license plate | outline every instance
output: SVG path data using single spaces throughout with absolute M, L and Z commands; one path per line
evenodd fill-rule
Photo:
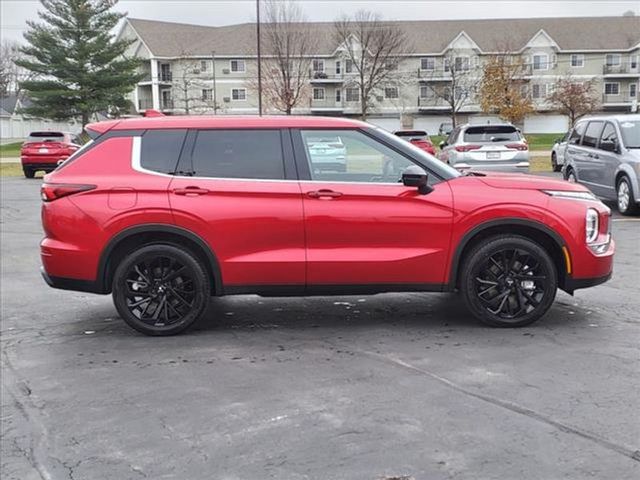
M 47 148 L 40 148 L 39 151 L 39 153 L 49 153 L 49 149 Z
M 500 152 L 487 152 L 487 159 L 500 159 Z

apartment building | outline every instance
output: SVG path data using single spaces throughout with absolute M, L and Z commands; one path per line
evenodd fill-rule
M 537 112 L 524 119 L 525 132 L 560 132 L 567 128 L 567 119 L 555 112 L 547 99 L 557 79 L 569 74 L 577 81 L 596 79 L 603 112 L 637 112 L 640 77 L 640 17 L 571 18 L 431 21 L 404 21 L 396 23 L 406 32 L 407 49 L 391 80 L 376 92 L 369 120 L 388 129 L 398 128 L 402 125 L 434 132 L 440 123 L 448 120 L 452 107 L 436 93 L 451 84 L 450 64 L 464 79 L 451 93 L 461 100 L 458 118 L 462 121 L 485 121 L 476 92 L 483 64 L 494 55 L 508 53 L 522 63 L 522 89 L 533 101 Z M 118 36 L 133 40 L 128 53 L 144 59 L 144 78 L 130 95 L 137 112 L 152 108 L 171 114 L 255 114 L 258 110 L 257 92 L 256 31 L 255 24 L 211 27 L 135 19 L 127 19 Z M 302 26 L 313 40 L 314 48 L 308 76 L 308 95 L 293 113 L 304 114 L 357 116 L 360 112 L 359 92 L 351 80 L 356 71 L 342 48 L 333 41 L 333 23 L 312 22 Z M 263 76 L 272 75 L 270 68 L 263 68 Z M 276 113 L 266 105 L 267 113 Z

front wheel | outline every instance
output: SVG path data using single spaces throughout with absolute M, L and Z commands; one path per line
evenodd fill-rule
M 551 159 L 552 169 L 554 172 L 558 172 L 561 170 L 561 166 L 557 164 L 557 156 L 555 152 L 553 152 L 552 155 Z
M 533 323 L 545 314 L 554 301 L 557 289 L 557 273 L 549 254 L 538 244 L 521 236 L 511 235 L 502 235 L 490 238 L 474 247 L 465 258 L 461 274 L 461 288 L 467 307 L 474 316 L 488 325 L 498 327 L 521 327 Z
M 619 212 L 624 215 L 636 215 L 640 210 L 634 197 L 630 182 L 627 176 L 622 176 L 617 184 L 617 204 Z
M 118 312 L 129 326 L 147 335 L 172 335 L 184 331 L 204 314 L 210 294 L 210 281 L 202 263 L 189 252 L 171 245 L 150 245 L 134 251 L 119 264 L 114 275 L 113 286 L 113 300 Z

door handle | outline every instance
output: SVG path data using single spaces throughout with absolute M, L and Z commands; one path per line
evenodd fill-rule
M 591 157 L 595 159 L 599 159 L 599 155 L 597 154 L 592 154 Z
M 343 195 L 342 193 L 327 189 L 319 189 L 321 190 L 307 192 L 307 196 L 311 197 L 312 198 L 335 198 L 339 197 Z
M 189 186 L 184 188 L 177 188 L 173 190 L 174 195 L 191 196 L 197 196 L 207 194 L 209 190 L 193 186 Z

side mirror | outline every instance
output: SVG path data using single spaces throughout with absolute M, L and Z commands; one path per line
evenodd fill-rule
M 446 141 L 441 141 L 439 144 L 439 148 L 442 149 L 447 146 L 447 145 Z
M 415 165 L 411 165 L 405 170 L 402 175 L 402 181 L 405 186 L 412 187 L 417 187 L 418 191 L 421 195 L 425 195 L 433 191 L 432 187 L 428 185 L 428 174 L 421 168 Z
M 610 141 L 604 141 L 606 142 L 601 142 L 600 147 L 600 149 L 609 152 L 616 152 L 618 151 L 618 147 L 616 142 Z

